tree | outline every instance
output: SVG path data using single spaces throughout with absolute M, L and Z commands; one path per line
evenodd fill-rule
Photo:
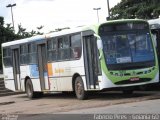
M 25 32 L 26 34 L 25 30 L 26 31 L 25 27 L 24 29 L 20 23 L 18 26 L 18 30 L 17 34 L 23 37 L 25 37 Z
M 40 32 L 43 28 L 45 26 L 40 25 L 42 26 L 37 27 L 38 31 L 35 33 L 38 35 L 44 35 L 42 34 L 44 33 Z
M 30 33 L 31 37 L 32 36 L 36 35 L 36 31 L 32 30 Z
M 67 29 L 71 29 L 69 27 L 65 27 L 63 28 L 59 28 L 55 29 L 56 32 L 61 31 Z
M 0 16 L 0 26 L 3 26 L 4 24 L 4 18 Z
M 11 27 L 11 24 L 7 24 L 5 28 L 4 25 L 4 18 L 0 16 L 0 44 L 2 44 L 4 42 L 11 41 L 17 38 L 18 38 L 18 36 L 14 34 L 13 27 Z M 0 71 L 2 68 L 2 60 L 1 57 L 2 59 L 1 54 L 1 50 L 0 51 Z M 1 45 L 0 48 L 1 49 Z
M 159 0 L 123 0 L 114 7 L 110 10 L 111 15 L 110 18 L 111 19 L 132 19 L 136 18 L 143 19 L 149 19 L 158 18 L 160 14 L 160 4 Z

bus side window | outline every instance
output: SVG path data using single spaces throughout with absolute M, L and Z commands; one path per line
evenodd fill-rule
M 53 54 L 52 56 L 53 52 L 52 53 L 53 46 L 52 48 L 53 44 L 52 46 L 52 40 L 48 40 L 47 43 L 47 48 L 48 56 L 47 57 L 48 61 L 52 61 L 52 58 Z
M 36 47 L 37 48 L 35 43 L 30 43 L 28 46 L 29 55 L 27 56 L 29 56 L 29 60 L 28 60 L 30 64 L 34 64 L 37 63 L 37 53 L 36 49 L 37 51 Z
M 11 53 L 11 49 L 9 48 L 3 48 L 3 58 L 4 66 L 7 67 L 11 67 L 12 65 L 12 60 Z
M 28 57 L 29 59 L 28 54 L 28 44 L 24 44 L 20 46 L 20 62 L 21 66 L 23 64 L 28 64 L 29 62 L 29 61 Z
M 58 38 L 58 56 L 59 54 L 58 58 L 60 58 L 57 60 L 68 60 L 70 56 L 70 46 L 68 36 L 63 36 L 62 38 Z
M 63 42 L 63 51 L 62 49 L 63 53 L 63 58 L 62 59 L 68 60 L 70 57 L 70 44 L 69 37 L 67 36 L 65 36 Z
M 50 38 L 47 42 L 48 58 L 48 61 L 51 62 L 52 61 L 56 61 L 57 59 L 58 54 L 57 51 L 57 39 L 53 38 Z
M 61 51 L 61 50 L 63 47 L 63 38 L 58 38 L 58 49 L 57 60 L 61 60 L 62 59 L 62 55 L 63 55 Z
M 71 38 L 71 58 L 74 59 L 79 59 L 81 56 L 82 49 L 81 42 L 81 35 L 79 34 L 74 34 L 76 35 L 72 35 Z

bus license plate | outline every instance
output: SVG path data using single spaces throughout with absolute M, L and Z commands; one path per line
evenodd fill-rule
M 130 78 L 130 81 L 138 81 L 139 79 L 139 77 L 133 77 L 135 78 Z

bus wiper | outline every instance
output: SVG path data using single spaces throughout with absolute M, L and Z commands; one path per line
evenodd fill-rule
M 134 42 L 135 40 L 134 44 L 135 50 L 135 54 L 137 50 L 137 45 L 136 40 L 135 38 Z

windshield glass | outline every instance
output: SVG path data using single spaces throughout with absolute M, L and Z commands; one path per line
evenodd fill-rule
M 154 65 L 154 52 L 152 44 L 151 39 L 149 32 L 145 31 L 141 32 L 143 31 L 130 32 L 125 31 L 125 32 L 118 33 L 120 32 L 113 32 L 115 33 L 109 32 L 111 33 L 104 35 L 104 33 L 101 37 L 103 44 L 103 51 L 105 56 L 105 60 L 108 68 L 113 70 L 118 69 L 131 69 L 140 68 L 149 67 Z

